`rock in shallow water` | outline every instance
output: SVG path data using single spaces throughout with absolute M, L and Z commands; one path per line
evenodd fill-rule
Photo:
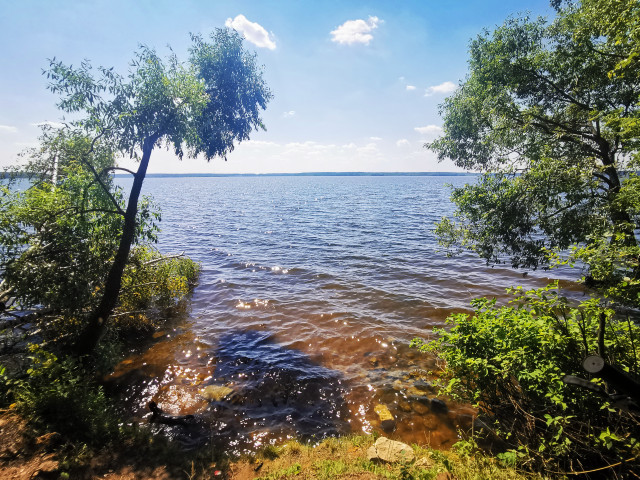
M 446 404 L 443 400 L 435 398 L 431 400 L 431 408 L 433 412 L 441 413 L 445 413 L 449 410 Z
M 370 460 L 379 460 L 391 463 L 398 462 L 410 462 L 414 460 L 415 456 L 411 447 L 404 443 L 388 439 L 389 438 L 381 437 L 367 450 L 367 458 Z
M 230 388 L 225 386 L 219 385 L 209 385 L 203 389 L 199 392 L 201 396 L 207 400 L 212 401 L 220 401 L 230 395 L 234 391 Z
M 386 405 L 379 404 L 374 407 L 375 414 L 376 413 L 380 420 L 382 429 L 387 432 L 392 431 L 395 427 L 395 420 L 393 416 Z

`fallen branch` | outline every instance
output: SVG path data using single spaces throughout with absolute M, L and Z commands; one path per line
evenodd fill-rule
M 183 250 L 181 253 L 173 255 L 161 256 L 160 258 L 154 259 L 148 261 L 143 263 L 143 265 L 149 265 L 176 258 L 183 257 L 185 253 Z
M 198 423 L 197 418 L 193 415 L 168 415 L 163 412 L 157 405 L 153 400 L 148 403 L 148 407 L 152 413 L 152 416 L 150 420 L 151 423 L 158 423 L 168 425 L 192 425 Z

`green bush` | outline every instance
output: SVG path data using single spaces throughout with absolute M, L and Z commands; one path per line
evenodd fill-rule
M 462 401 L 473 403 L 487 423 L 495 427 L 495 432 L 508 448 L 501 456 L 508 463 L 518 462 L 532 467 L 569 472 L 597 468 L 635 457 L 639 453 L 640 425 L 636 416 L 612 406 L 608 399 L 588 390 L 563 383 L 564 375 L 588 376 L 582 368 L 583 357 L 598 352 L 600 320 L 605 320 L 604 353 L 605 361 L 635 375 L 638 367 L 637 357 L 640 328 L 628 320 L 615 317 L 613 310 L 602 307 L 595 298 L 574 306 L 558 294 L 555 284 L 542 289 L 525 291 L 520 287 L 510 291 L 515 297 L 507 306 L 497 306 L 495 300 L 478 299 L 473 302 L 475 315 L 456 314 L 449 317 L 450 330 L 439 329 L 435 340 L 429 342 L 419 339 L 413 340 L 422 350 L 435 353 L 446 362 L 441 378 L 447 381 L 443 391 Z M 602 384 L 602 380 L 592 379 L 594 383 Z
M 178 305 L 192 289 L 196 282 L 200 272 L 200 265 L 187 257 L 165 257 L 149 247 L 141 246 L 133 250 L 123 276 L 122 286 L 117 307 L 113 315 L 115 329 L 125 331 L 151 329 L 157 327 L 153 312 L 162 311 Z
M 100 387 L 92 381 L 80 364 L 71 358 L 59 359 L 53 354 L 38 347 L 32 346 L 32 365 L 27 371 L 27 378 L 20 381 L 14 381 L 12 392 L 18 411 L 32 422 L 39 429 L 58 432 L 66 438 L 92 445 L 103 445 L 117 438 L 120 433 L 119 419 Z

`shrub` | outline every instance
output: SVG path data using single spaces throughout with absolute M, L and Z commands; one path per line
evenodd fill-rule
M 200 265 L 187 257 L 165 257 L 149 247 L 138 247 L 132 252 L 123 276 L 123 280 L 117 308 L 113 316 L 115 329 L 128 331 L 132 330 L 151 329 L 155 327 L 154 312 L 162 311 L 178 305 L 187 295 L 196 283 L 200 270 Z
M 70 358 L 60 360 L 55 355 L 36 346 L 31 346 L 32 365 L 27 372 L 27 379 L 20 381 L 16 381 L 13 387 L 13 395 L 19 412 L 32 421 L 34 425 L 44 430 L 57 432 L 67 438 L 93 445 L 102 445 L 116 439 L 120 432 L 117 415 L 106 398 L 102 389 L 91 380 L 80 364 Z
M 450 330 L 439 329 L 435 340 L 428 342 L 418 339 L 412 342 L 424 351 L 434 352 L 446 362 L 441 376 L 446 382 L 443 391 L 460 400 L 473 403 L 487 420 L 496 427 L 495 433 L 506 443 L 505 461 L 525 463 L 532 467 L 564 471 L 586 470 L 604 467 L 639 455 L 640 424 L 634 415 L 614 407 L 609 399 L 598 394 L 563 382 L 564 375 L 587 376 L 582 367 L 582 357 L 598 352 L 599 329 L 600 321 L 605 320 L 606 330 L 603 353 L 607 362 L 633 374 L 637 373 L 637 358 L 640 328 L 629 320 L 616 317 L 613 311 L 600 305 L 596 299 L 590 299 L 575 307 L 557 293 L 557 284 L 537 290 L 525 291 L 520 287 L 510 290 L 515 298 L 505 306 L 497 306 L 495 300 L 478 299 L 473 302 L 475 315 L 456 314 L 449 317 Z M 597 379 L 591 379 L 595 383 L 603 383 Z

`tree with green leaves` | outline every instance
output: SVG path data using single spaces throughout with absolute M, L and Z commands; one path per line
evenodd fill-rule
M 117 244 L 118 233 L 122 228 L 122 217 L 112 203 L 120 203 L 120 193 L 114 186 L 110 177 L 103 178 L 100 186 L 94 179 L 92 170 L 112 167 L 115 160 L 114 151 L 96 142 L 90 154 L 92 140 L 87 137 L 63 130 L 58 131 L 44 130 L 39 147 L 28 151 L 29 162 L 21 168 L 30 176 L 30 188 L 22 189 L 9 185 L 3 186 L 0 197 L 0 264 L 3 280 L 3 297 L 10 295 L 16 298 L 22 307 L 31 308 L 39 305 L 46 311 L 59 315 L 74 316 L 91 304 L 95 289 L 100 287 Z M 140 226 L 149 233 L 143 222 L 139 219 Z
M 178 157 L 204 155 L 208 160 L 217 156 L 225 158 L 234 149 L 235 143 L 246 140 L 254 129 L 264 128 L 259 111 L 264 108 L 272 96 L 264 81 L 255 56 L 245 51 L 239 33 L 220 28 L 212 34 L 209 42 L 200 36 L 193 36 L 188 62 L 181 63 L 173 53 L 165 61 L 152 49 L 143 46 L 137 53 L 127 77 L 120 76 L 110 68 L 99 67 L 97 76 L 88 61 L 75 68 L 54 60 L 45 72 L 52 92 L 60 95 L 59 108 L 80 118 L 70 124 L 97 142 L 107 145 L 116 152 L 128 155 L 140 161 L 137 170 L 128 172 L 133 175 L 133 184 L 124 210 L 115 201 L 111 207 L 121 212 L 123 221 L 117 252 L 107 275 L 100 302 L 90 316 L 78 346 L 82 353 L 91 351 L 104 333 L 107 321 L 116 305 L 124 271 L 137 230 L 138 201 L 153 149 L 163 144 L 173 149 Z M 98 183 L 116 167 L 93 172 Z
M 526 17 L 511 18 L 493 32 L 485 31 L 470 43 L 469 75 L 441 107 L 444 120 L 444 135 L 426 146 L 437 153 L 440 159 L 452 159 L 457 166 L 482 173 L 477 183 L 455 190 L 452 197 L 458 208 L 454 220 L 444 218 L 437 228 L 441 241 L 447 247 L 470 248 L 491 263 L 510 262 L 513 267 L 546 268 L 552 265 L 558 253 L 576 245 L 576 257 L 586 261 L 595 280 L 609 284 L 620 284 L 623 280 L 636 288 L 639 279 L 637 230 L 640 225 L 640 182 L 635 170 L 639 167 L 640 61 L 637 55 L 637 43 L 627 40 L 625 31 L 638 33 L 640 11 L 636 1 L 616 0 L 586 1 L 561 7 L 554 22 Z M 607 12 L 619 10 L 629 14 L 607 22 Z M 604 249 L 612 262 L 599 264 Z M 638 302 L 635 291 L 626 298 Z

